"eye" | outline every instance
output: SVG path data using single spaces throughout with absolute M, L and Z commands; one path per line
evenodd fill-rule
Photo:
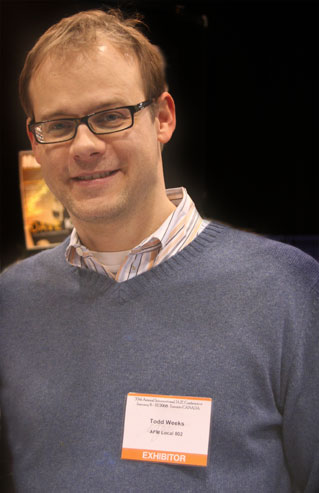
M 105 113 L 103 117 L 102 118 L 103 121 L 112 122 L 122 118 L 122 114 L 118 112 L 114 112 L 112 113 Z
M 45 132 L 49 134 L 53 134 L 58 135 L 62 134 L 67 133 L 71 130 L 73 130 L 74 124 L 74 122 L 69 120 L 55 120 L 57 121 L 47 122 L 45 125 Z
M 91 118 L 91 122 L 96 128 L 101 129 L 108 128 L 106 129 L 112 128 L 116 128 L 121 126 L 127 122 L 131 117 L 130 111 L 125 108 L 118 110 L 109 110 L 95 115 Z

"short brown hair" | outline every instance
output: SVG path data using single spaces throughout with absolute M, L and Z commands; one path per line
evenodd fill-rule
M 25 112 L 28 117 L 33 118 L 32 104 L 29 93 L 29 86 L 32 76 L 46 58 L 50 55 L 64 55 L 73 50 L 85 52 L 92 48 L 102 34 L 107 36 L 110 41 L 123 52 L 128 51 L 137 57 L 145 90 L 145 95 L 147 99 L 159 97 L 161 93 L 167 89 L 165 74 L 165 59 L 160 49 L 149 41 L 147 37 L 140 31 L 141 26 L 146 26 L 137 15 L 135 18 L 125 18 L 122 12 L 116 9 L 112 9 L 107 12 L 99 10 L 89 10 L 64 18 L 47 30 L 38 40 L 26 57 L 25 63 L 20 75 L 19 86 L 19 92 L 21 103 Z

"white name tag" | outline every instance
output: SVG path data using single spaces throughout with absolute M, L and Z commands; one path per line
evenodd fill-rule
M 121 459 L 157 462 L 162 462 L 177 465 L 207 466 L 212 404 L 212 398 L 207 398 L 129 393 L 127 397 Z

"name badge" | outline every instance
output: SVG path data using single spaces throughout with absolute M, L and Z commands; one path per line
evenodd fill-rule
M 127 396 L 121 459 L 166 463 L 176 465 L 207 466 L 210 429 L 212 405 L 212 398 L 143 394 L 130 392 Z

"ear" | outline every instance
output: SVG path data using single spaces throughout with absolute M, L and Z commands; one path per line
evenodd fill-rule
M 171 138 L 176 126 L 176 121 L 175 106 L 174 101 L 171 95 L 167 92 L 163 92 L 156 102 L 158 106 L 156 114 L 156 118 L 158 122 L 158 141 L 162 144 L 167 143 Z
M 31 144 L 32 150 L 36 159 L 39 164 L 41 164 L 39 160 L 39 153 L 38 151 L 39 145 L 36 140 L 33 133 L 30 131 L 28 125 L 30 124 L 31 120 L 30 118 L 27 118 L 26 123 L 26 130 L 29 140 Z

